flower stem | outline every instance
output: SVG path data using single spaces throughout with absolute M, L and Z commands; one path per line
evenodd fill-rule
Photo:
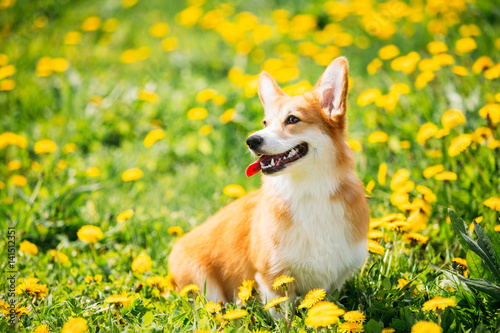
M 97 263 L 98 260 L 97 253 L 96 253 L 92 243 L 88 243 L 94 258 L 95 262 Z
M 478 171 L 482 178 L 485 183 L 491 188 L 491 185 L 490 181 L 485 175 L 483 171 L 475 159 L 472 155 L 467 149 L 465 152 Z

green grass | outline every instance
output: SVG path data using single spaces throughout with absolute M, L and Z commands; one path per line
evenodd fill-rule
M 141 1 L 127 9 L 118 1 L 84 2 L 48 1 L 18 1 L 12 6 L 0 10 L 1 53 L 9 56 L 8 64 L 14 64 L 16 73 L 0 81 L 14 80 L 16 88 L 0 92 L 0 133 L 13 132 L 29 140 L 26 149 L 11 145 L 0 148 L 0 227 L 3 271 L 7 271 L 7 225 L 15 226 L 18 285 L 27 277 L 37 277 L 49 292 L 40 299 L 17 294 L 18 305 L 27 307 L 29 314 L 21 316 L 18 331 L 30 332 L 43 323 L 57 333 L 71 317 L 85 317 L 89 332 L 147 331 L 192 332 L 200 329 L 215 330 L 221 326 L 204 309 L 204 298 L 180 297 L 174 292 L 167 299 L 145 283 L 149 277 L 168 275 L 167 258 L 176 238 L 167 229 L 177 225 L 187 232 L 234 199 L 222 193 L 227 184 L 241 184 L 247 193 L 260 187 L 259 177 L 245 178 L 244 170 L 252 160 L 244 141 L 249 132 L 259 129 L 263 111 L 256 92 L 238 86 L 227 77 L 230 69 L 238 66 L 245 74 L 258 75 L 264 64 L 257 59 L 281 58 L 284 50 L 298 56 L 299 76 L 281 86 L 307 80 L 313 85 L 325 67 L 298 52 L 300 42 L 315 41 L 313 33 L 336 21 L 321 1 L 291 1 L 233 2 L 234 12 L 225 18 L 233 22 L 238 13 L 249 11 L 263 24 L 273 27 L 271 38 L 253 47 L 250 55 L 240 54 L 214 30 L 184 26 L 175 21 L 175 15 L 189 5 L 180 1 Z M 373 3 L 376 12 L 393 20 L 395 34 L 384 40 L 368 32 L 387 32 L 391 27 L 366 8 L 335 23 L 353 37 L 354 44 L 338 48 L 349 59 L 352 82 L 348 103 L 349 139 L 360 143 L 363 151 L 355 152 L 357 174 L 363 182 L 377 181 L 369 202 L 372 219 L 401 211 L 391 203 L 391 178 L 399 169 L 407 169 L 414 184 L 428 186 L 436 196 L 422 234 L 430 236 L 428 244 L 412 246 L 401 241 L 401 237 L 383 227 L 385 255 L 372 254 L 361 272 L 349 279 L 341 292 L 325 297 L 345 310 L 360 310 L 366 315 L 365 332 L 377 332 L 390 327 L 397 332 L 408 332 L 419 319 L 440 323 L 444 332 L 493 332 L 500 329 L 499 301 L 458 284 L 451 258 L 466 256 L 447 220 L 447 208 L 453 208 L 467 223 L 483 215 L 483 224 L 498 225 L 498 212 L 482 204 L 490 197 L 500 197 L 500 150 L 475 141 L 458 156 L 449 156 L 448 148 L 453 138 L 487 126 L 493 134 L 487 141 L 500 140 L 499 126 L 477 112 L 487 103 L 500 103 L 499 79 L 486 79 L 483 73 L 472 73 L 472 66 L 480 56 L 490 56 L 494 65 L 500 61 L 500 11 L 493 0 L 467 4 L 462 10 L 446 9 L 434 16 L 430 0 L 426 9 L 412 1 L 406 5 L 423 16 L 417 21 L 414 15 L 398 16 L 402 7 Z M 450 66 L 442 66 L 423 89 L 414 88 L 419 69 L 409 75 L 392 69 L 388 59 L 374 76 L 367 73 L 367 67 L 382 46 L 394 43 L 404 56 L 414 50 L 423 59 L 433 58 L 426 45 L 434 39 L 446 43 L 456 65 L 467 67 L 469 76 L 456 76 Z M 284 319 L 273 319 L 254 298 L 245 308 L 249 315 L 224 327 L 227 332 L 242 330 L 285 332 L 288 326 Z M 274 9 L 287 9 L 292 15 L 311 14 L 319 24 L 300 39 L 296 34 L 279 34 L 271 14 Z M 430 138 L 424 145 L 415 142 L 420 126 L 429 121 L 442 128 L 441 119 L 447 109 L 459 109 L 467 120 L 443 138 Z M 406 83 L 412 92 L 401 96 L 393 112 L 373 104 L 358 106 L 357 97 L 367 89 L 377 88 L 385 95 L 394 83 Z M 168 37 L 176 36 L 179 48 L 169 52 L 162 49 L 160 39 L 149 35 L 150 26 L 159 21 L 169 23 Z M 469 24 L 477 25 L 481 36 L 473 36 L 478 48 L 461 56 L 455 53 L 455 44 Z M 42 57 L 65 58 L 69 63 L 67 70 L 44 77 L 37 76 L 37 64 Z M 120 23 L 114 32 L 80 30 L 83 20 L 96 14 L 104 21 L 115 17 Z M 76 234 L 83 225 L 98 225 L 105 235 L 94 247 L 97 255 Z M 458 303 L 440 313 L 421 310 L 424 302 L 436 296 L 451 297 Z M 438 164 L 458 175 L 456 181 L 441 181 L 423 176 L 423 169 Z M 144 46 L 151 50 L 148 58 L 127 65 L 119 60 L 124 51 Z M 210 87 L 226 98 L 225 105 L 196 101 L 197 93 Z M 152 267 L 144 274 L 131 271 L 133 259 L 143 252 L 152 257 Z M 292 320 L 291 332 L 315 331 L 304 322 L 308 310 L 299 310 Z M 58 144 L 55 152 L 39 155 L 33 150 L 36 141 L 48 138 Z M 123 307 L 103 303 L 108 296 L 125 292 L 133 302 Z M 148 148 L 143 143 L 146 134 L 160 125 L 166 136 Z M 129 168 L 140 168 L 145 174 L 139 181 L 123 182 L 120 175 Z M 209 116 L 201 120 L 189 120 L 186 112 L 193 107 L 206 107 Z M 434 20 L 445 22 L 448 32 L 433 36 L 427 26 Z M 389 135 L 386 143 L 369 143 L 368 136 L 378 129 Z M 37 245 L 37 256 L 20 252 L 18 244 L 25 240 Z M 66 45 L 63 40 L 69 31 L 81 31 L 81 41 L 76 45 Z M 382 161 L 388 164 L 387 185 L 380 185 L 376 176 Z M 157 104 L 138 99 L 139 92 L 144 89 L 158 94 Z M 67 263 L 53 262 L 50 251 L 55 248 L 70 257 Z M 136 211 L 131 219 L 118 225 L 116 216 L 128 208 Z M 224 125 L 219 117 L 229 108 L 236 109 L 236 118 Z M 27 185 L 19 187 L 14 185 L 12 175 L 26 176 Z M 204 14 L 222 3 L 211 0 L 200 7 Z M 0 283 L 0 298 L 7 300 L 7 281 L 3 277 Z M 399 289 L 398 278 L 415 281 L 410 289 Z M 100 274 L 104 277 L 101 283 L 85 283 L 85 277 Z M 101 174 L 95 178 L 87 176 L 88 167 L 99 167 Z M 68 154 L 62 149 L 67 143 L 75 143 L 78 151 Z M 198 129 L 211 124 L 214 132 L 202 137 Z M 10 161 L 21 161 L 21 169 L 9 170 Z M 5 315 L 0 321 L 0 331 L 9 331 Z M 383 29 L 367 31 L 366 20 Z M 410 200 L 423 197 L 414 189 L 409 194 Z M 399 142 L 409 140 L 412 146 L 403 150 Z M 229 303 L 224 311 L 243 306 Z M 449 11 L 456 13 L 456 21 L 450 20 Z M 68 167 L 56 167 L 63 159 Z M 32 162 L 41 165 L 35 171 Z

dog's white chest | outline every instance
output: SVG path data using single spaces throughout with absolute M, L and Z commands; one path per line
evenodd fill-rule
M 345 208 L 342 203 L 333 201 L 328 198 L 319 201 L 311 197 L 306 197 L 297 202 L 290 205 L 292 225 L 283 236 L 276 250 L 276 268 L 286 272 L 295 278 L 295 286 L 297 294 L 303 294 L 314 288 L 320 288 L 330 291 L 340 288 L 347 277 L 358 267 L 362 264 L 367 255 L 366 242 L 352 244 L 351 230 L 345 216 Z

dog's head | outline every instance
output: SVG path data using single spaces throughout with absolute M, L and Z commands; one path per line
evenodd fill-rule
M 247 170 L 247 176 L 252 176 L 261 170 L 266 175 L 277 175 L 287 172 L 308 172 L 310 168 L 326 163 L 333 163 L 337 164 L 344 159 L 350 159 L 346 156 L 348 148 L 345 139 L 346 117 L 346 100 L 348 89 L 348 63 L 345 57 L 339 57 L 332 61 L 311 91 L 299 96 L 291 97 L 281 90 L 274 79 L 267 72 L 262 72 L 259 79 L 259 95 L 265 111 L 263 123 L 264 128 L 250 135 L 246 141 L 252 154 L 259 157 L 257 161 L 249 166 Z

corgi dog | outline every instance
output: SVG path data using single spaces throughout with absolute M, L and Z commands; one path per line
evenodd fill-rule
M 251 153 L 259 159 L 247 168 L 247 177 L 262 171 L 262 187 L 234 201 L 177 241 L 169 257 L 169 269 L 179 290 L 187 284 L 197 284 L 206 294 L 207 301 L 235 301 L 238 289 L 244 280 L 254 280 L 258 291 L 264 302 L 280 295 L 281 291 L 273 290 L 272 285 L 277 276 L 288 275 L 294 277 L 294 282 L 289 286 L 288 293 L 290 298 L 307 293 L 311 289 L 320 288 L 330 292 L 341 288 L 345 280 L 364 263 L 367 256 L 367 239 L 369 220 L 369 211 L 363 185 L 353 172 L 355 164 L 350 148 L 346 142 L 346 99 L 348 91 L 348 62 L 344 56 L 332 61 L 311 91 L 299 96 L 291 97 L 282 91 L 274 79 L 266 72 L 260 73 L 258 93 L 265 112 L 262 129 L 251 134 L 246 141 Z

